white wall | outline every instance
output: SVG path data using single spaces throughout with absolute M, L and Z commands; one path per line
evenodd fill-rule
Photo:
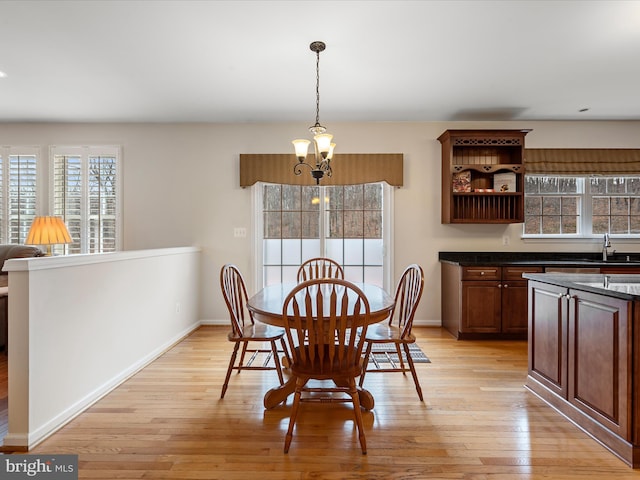
M 9 424 L 4 446 L 31 447 L 163 352 L 198 326 L 200 251 L 193 247 L 186 247 L 92 255 L 80 255 L 8 260 L 3 270 L 9 271 Z
M 202 248 L 202 272 L 200 318 L 204 320 L 225 320 L 227 316 L 218 281 L 219 268 L 226 262 L 234 262 L 243 270 L 249 284 L 253 286 L 251 255 L 251 191 L 239 188 L 238 157 L 240 153 L 285 153 L 292 150 L 290 140 L 306 134 L 308 125 L 301 123 L 256 124 L 0 124 L 0 145 L 72 145 L 109 144 L 122 145 L 124 154 L 124 248 L 128 250 L 194 245 Z M 520 239 L 521 225 L 441 225 L 440 220 L 440 145 L 436 138 L 446 129 L 510 128 L 533 129 L 526 137 L 526 147 L 534 148 L 640 148 L 640 122 L 521 122 L 333 123 L 326 118 L 326 124 L 334 135 L 340 153 L 405 153 L 405 186 L 395 191 L 395 280 L 407 263 L 418 262 L 424 267 L 427 284 L 415 321 L 440 321 L 440 297 L 438 252 L 442 250 L 533 251 L 599 251 L 599 242 L 524 242 Z M 614 245 L 619 251 L 640 251 L 638 242 Z M 246 227 L 248 238 L 233 238 L 233 227 Z M 501 238 L 507 235 L 511 245 L 503 247 Z

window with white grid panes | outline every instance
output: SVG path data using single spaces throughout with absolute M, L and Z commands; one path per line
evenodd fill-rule
M 593 177 L 589 179 L 589 190 L 591 198 L 592 234 L 598 234 L 609 233 L 613 235 L 635 235 L 640 234 L 640 177 L 624 177 Z
M 389 263 L 385 260 L 385 218 L 388 214 L 390 190 L 384 183 L 341 186 L 300 186 L 263 184 L 261 197 L 262 219 L 262 285 L 295 281 L 298 268 L 305 260 L 316 257 L 330 257 L 342 265 L 346 280 L 376 284 L 382 287 Z
M 15 147 L 0 147 L 0 242 L 4 244 L 23 244 L 27 237 L 32 222 L 36 215 L 38 196 L 38 163 L 39 147 Z
M 524 236 L 598 236 L 607 233 L 612 235 L 631 236 L 640 234 L 640 176 L 562 176 L 526 175 L 525 180 L 525 213 Z
M 52 198 L 54 215 L 63 217 L 74 242 L 70 245 L 57 247 L 69 253 L 92 253 L 111 252 L 119 249 L 119 149 L 115 147 L 55 147 L 52 152 L 53 172 Z

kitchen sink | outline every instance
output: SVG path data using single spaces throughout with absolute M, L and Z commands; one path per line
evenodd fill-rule
M 636 263 L 640 264 L 640 253 L 618 253 L 609 255 L 606 261 L 601 258 L 602 257 L 597 258 L 593 257 L 580 259 L 579 261 L 583 261 L 593 263 Z
M 628 282 L 623 283 L 611 282 L 606 285 L 601 281 L 597 282 L 575 282 L 582 285 L 599 288 L 624 293 L 636 295 L 640 295 L 640 283 L 636 283 Z

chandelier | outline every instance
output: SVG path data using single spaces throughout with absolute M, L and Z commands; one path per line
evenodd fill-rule
M 292 141 L 298 162 L 294 167 L 294 172 L 296 176 L 301 174 L 303 165 L 310 169 L 312 177 L 316 180 L 316 185 L 326 175 L 331 178 L 332 172 L 330 163 L 336 143 L 331 142 L 333 136 L 326 132 L 326 128 L 319 123 L 319 107 L 320 103 L 319 84 L 319 64 L 320 52 L 324 51 L 326 47 L 325 43 L 319 41 L 315 41 L 310 44 L 310 49 L 316 53 L 316 123 L 308 129 L 313 135 L 313 140 L 315 156 L 315 166 L 305 162 L 311 141 L 306 139 L 297 139 Z

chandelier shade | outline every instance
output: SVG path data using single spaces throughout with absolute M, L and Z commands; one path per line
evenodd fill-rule
M 329 177 L 332 175 L 331 161 L 336 144 L 332 143 L 333 135 L 326 133 L 326 128 L 319 123 L 319 108 L 320 104 L 319 85 L 319 58 L 320 52 L 325 51 L 326 45 L 320 41 L 315 41 L 310 44 L 310 49 L 316 53 L 316 123 L 308 129 L 313 135 L 313 142 L 306 139 L 297 139 L 292 141 L 297 159 L 298 163 L 294 165 L 294 175 L 301 175 L 303 170 L 303 166 L 309 168 L 312 176 L 318 184 L 325 175 Z M 313 143 L 315 154 L 315 164 L 306 163 L 310 143 Z

